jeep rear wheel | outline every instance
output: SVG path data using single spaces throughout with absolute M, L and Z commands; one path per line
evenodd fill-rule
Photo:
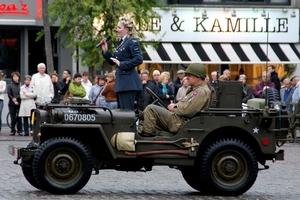
M 35 178 L 40 185 L 46 190 L 51 193 L 58 194 L 71 194 L 76 192 L 83 188 L 86 184 L 90 178 L 92 170 L 92 159 L 88 149 L 86 148 L 84 144 L 73 138 L 65 137 L 60 137 L 56 138 L 53 138 L 43 143 L 40 147 L 35 154 L 33 161 L 33 173 Z
M 241 141 L 236 139 L 222 139 L 212 144 L 205 152 L 202 158 L 200 165 L 200 175 L 205 183 L 204 187 L 205 187 L 204 191 L 209 193 L 225 195 L 240 195 L 247 191 L 254 183 L 256 179 L 258 171 L 258 166 L 256 157 L 252 149 L 248 145 Z
M 201 191 L 203 191 L 203 182 L 201 182 L 200 173 L 199 174 L 199 169 L 195 169 L 197 168 L 195 167 L 191 168 L 187 168 L 181 169 L 181 172 L 184 179 L 190 186 L 196 190 Z

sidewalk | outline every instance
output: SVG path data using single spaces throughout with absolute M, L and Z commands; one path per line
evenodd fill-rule
M 20 136 L 16 134 L 15 136 L 10 136 L 10 128 L 6 125 L 2 125 L 2 129 L 0 135 L 0 141 L 31 141 L 32 137 L 30 136 Z

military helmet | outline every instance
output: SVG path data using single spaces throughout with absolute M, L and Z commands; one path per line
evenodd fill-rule
M 205 79 L 206 77 L 206 69 L 204 65 L 200 63 L 192 63 L 194 64 L 190 64 L 187 68 L 185 72 L 186 76 L 187 74 L 191 74 L 197 77 Z

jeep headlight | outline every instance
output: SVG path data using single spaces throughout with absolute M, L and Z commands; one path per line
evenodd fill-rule
M 32 112 L 31 117 L 31 124 L 34 125 L 35 119 L 35 112 Z

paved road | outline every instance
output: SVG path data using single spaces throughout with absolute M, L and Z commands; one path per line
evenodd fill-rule
M 12 164 L 14 159 L 7 151 L 9 144 L 17 146 L 24 147 L 29 143 L 30 137 L 13 136 L 9 136 L 9 132 L 7 133 L 1 132 L 0 137 L 0 200 L 5 199 L 71 199 L 165 199 L 231 199 L 246 199 L 250 200 L 265 199 L 300 199 L 300 192 L 299 188 L 300 184 L 300 143 L 288 143 L 284 145 L 285 153 L 285 161 L 279 161 L 274 163 L 268 162 L 271 169 L 260 171 L 257 180 L 252 188 L 243 195 L 236 197 L 225 197 L 203 196 L 198 192 L 194 190 L 186 184 L 179 171 L 165 167 L 154 167 L 153 171 L 145 173 L 141 172 L 120 172 L 112 170 L 101 171 L 99 175 L 93 175 L 87 185 L 80 191 L 76 194 L 72 195 L 53 195 L 43 191 L 37 190 L 28 183 L 23 176 L 20 166 Z

